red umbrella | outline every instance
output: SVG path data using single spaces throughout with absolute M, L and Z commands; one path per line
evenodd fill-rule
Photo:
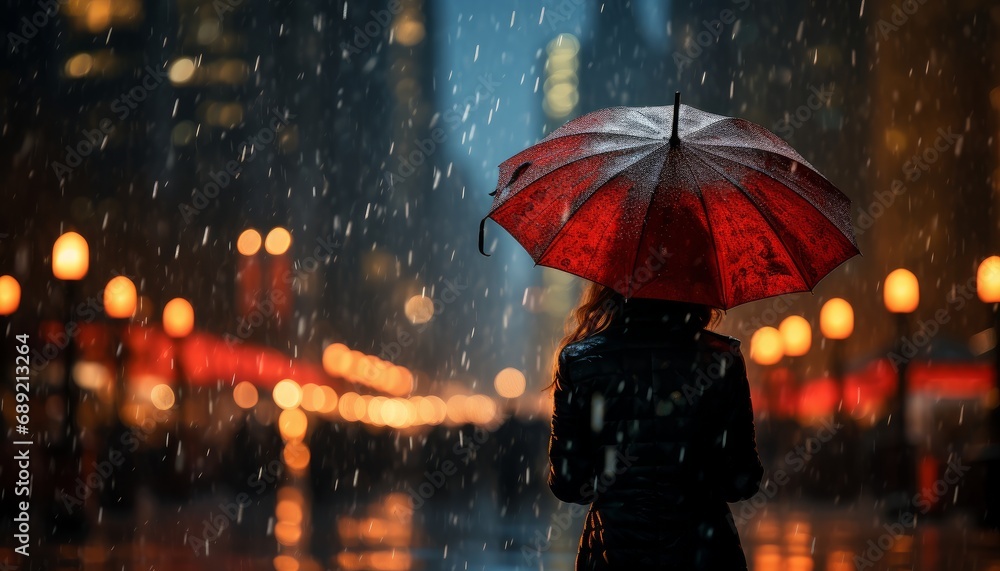
M 850 220 L 850 200 L 780 138 L 753 122 L 711 114 L 679 103 L 679 92 L 674 106 L 603 109 L 568 122 L 540 142 L 502 163 L 493 205 L 480 227 L 481 253 L 485 220 L 492 219 L 508 231 L 529 253 L 536 264 L 559 269 L 611 287 L 626 297 L 657 298 L 693 302 L 724 308 L 784 293 L 808 291 L 839 264 L 859 253 Z

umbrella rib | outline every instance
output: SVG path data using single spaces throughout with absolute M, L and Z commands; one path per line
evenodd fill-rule
M 750 150 L 767 154 L 793 161 L 804 165 L 808 167 L 819 176 L 825 180 L 828 180 L 810 163 L 795 152 L 796 156 L 790 156 L 783 153 L 757 146 L 753 147 L 748 147 L 744 145 L 730 144 L 705 143 L 694 141 L 687 141 L 689 145 L 701 148 L 706 152 L 712 152 L 707 149 L 714 148 L 737 149 Z M 789 149 L 794 153 L 794 149 Z
M 632 291 L 636 265 L 648 224 L 649 217 L 663 171 L 666 165 L 667 159 L 669 156 L 669 149 L 661 164 L 657 176 L 653 181 L 652 189 L 649 194 L 649 198 L 640 231 L 635 253 L 631 267 L 629 271 L 627 282 L 627 291 L 630 296 L 636 292 Z
M 808 197 L 798 190 L 799 185 L 793 181 L 779 180 L 776 173 L 772 173 L 764 171 L 751 165 L 745 164 L 728 157 L 716 153 L 706 148 L 700 148 L 699 150 L 719 159 L 733 163 L 773 179 L 777 180 L 794 191 L 807 203 L 811 206 L 824 218 L 840 230 L 839 225 L 835 222 L 817 205 Z M 814 173 L 828 183 L 838 193 L 847 198 L 835 185 L 813 168 L 810 167 L 810 171 Z M 754 149 L 791 160 L 787 156 L 760 149 Z M 845 239 L 857 248 L 856 245 L 850 236 L 845 235 L 841 232 Z M 807 166 L 811 166 L 807 163 L 801 163 Z
M 505 205 L 511 202 L 511 199 L 530 186 L 551 175 L 557 171 L 584 160 L 620 152 L 624 155 L 627 155 L 621 151 L 633 151 L 638 148 L 645 146 L 662 143 L 662 141 L 657 141 L 624 149 L 616 148 L 591 155 L 577 157 L 549 171 L 528 183 L 524 185 L 521 189 L 504 199 L 504 202 L 491 211 L 487 216 L 491 216 L 501 211 Z M 648 155 L 648 154 L 629 165 L 629 167 Z
M 766 222 L 793 262 L 800 278 L 807 287 L 811 289 L 815 284 L 810 284 L 810 280 L 804 271 L 801 260 L 789 248 L 784 242 L 781 235 L 770 216 L 763 210 L 757 200 L 753 197 L 725 172 L 719 169 L 695 153 L 695 155 L 701 162 L 721 176 L 742 194 L 746 197 Z
M 600 192 L 605 186 L 609 182 L 630 168 L 647 158 L 654 153 L 656 149 L 653 150 L 637 159 L 620 172 L 610 177 L 602 183 L 570 213 L 566 218 L 567 223 L 592 197 Z M 555 234 L 538 257 L 536 264 L 540 263 L 556 241 L 560 235 L 561 229 L 555 233 Z
M 722 281 L 723 277 L 721 270 L 721 263 L 719 257 L 718 244 L 713 229 L 711 218 L 708 211 L 707 203 L 701 189 L 697 175 L 692 167 L 688 163 L 684 162 L 696 184 L 694 188 L 697 189 L 697 193 L 705 214 L 706 224 L 708 228 L 708 233 L 711 240 L 715 258 L 717 286 L 722 296 L 722 301 L 723 307 L 728 307 L 728 293 Z
M 584 135 L 595 136 L 611 136 L 653 142 L 662 142 L 661 138 L 640 136 L 628 133 L 613 132 L 607 131 L 582 131 L 562 134 L 555 136 L 555 132 L 528 148 L 524 152 L 536 146 L 550 143 L 553 141 L 564 138 Z

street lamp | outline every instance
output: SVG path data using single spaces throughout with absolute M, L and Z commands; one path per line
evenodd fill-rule
M 270 275 L 270 287 L 275 308 L 274 315 L 275 325 L 279 334 L 279 341 L 283 341 L 286 334 L 286 327 L 284 323 L 288 317 L 293 294 L 290 287 L 291 281 L 287 277 L 291 271 L 291 262 L 288 255 L 289 250 L 292 244 L 292 234 L 286 229 L 280 226 L 270 230 L 264 240 L 264 249 L 271 257 L 269 261 Z
M 173 341 L 174 364 L 176 369 L 177 391 L 177 402 L 180 408 L 180 416 L 183 417 L 183 401 L 186 394 L 186 386 L 187 382 L 183 368 L 182 356 L 183 344 L 183 339 L 190 334 L 194 326 L 194 311 L 192 305 L 185 298 L 174 298 L 164 306 L 162 322 L 164 331 Z
M 774 327 L 766 326 L 759 329 L 751 336 L 750 349 L 750 358 L 756 363 L 764 367 L 762 378 L 766 390 L 768 406 L 773 416 L 777 412 L 775 408 L 777 401 L 771 367 L 779 362 L 784 355 L 784 345 L 781 333 Z
M 194 311 L 190 302 L 183 298 L 178 297 L 170 300 L 164 307 L 162 321 L 164 331 L 173 341 L 173 354 L 176 378 L 176 404 L 178 408 L 176 427 L 176 449 L 172 455 L 176 460 L 174 464 L 175 468 L 183 475 L 188 465 L 185 447 L 188 445 L 186 421 L 186 414 L 187 380 L 183 365 L 183 341 L 192 331 L 194 327 Z M 186 496 L 188 491 L 187 482 L 176 478 L 174 491 L 179 495 Z
M 66 308 L 65 335 L 67 342 L 64 354 L 63 387 L 65 414 L 60 433 L 57 437 L 53 452 L 61 457 L 58 462 L 61 466 L 57 480 L 64 489 L 69 489 L 78 475 L 77 470 L 80 463 L 80 446 L 73 445 L 76 429 L 76 387 L 73 378 L 73 368 L 75 363 L 76 343 L 74 337 L 76 333 L 73 309 L 75 304 L 77 283 L 85 277 L 89 268 L 89 247 L 84 237 L 75 232 L 65 232 L 54 243 L 52 253 L 52 271 L 55 278 L 66 283 Z M 71 536 L 84 532 L 87 523 L 80 509 L 70 514 L 51 513 L 51 527 L 57 534 Z M 53 507 L 53 512 L 59 512 L 58 508 Z
M 854 325 L 854 313 L 851 304 L 842 298 L 832 298 L 822 305 L 820 316 L 820 329 L 824 337 L 832 341 L 832 350 L 833 354 L 831 366 L 831 372 L 837 384 L 839 395 L 842 401 L 844 388 L 844 362 L 843 349 L 844 341 L 853 333 Z
M 823 304 L 820 311 L 820 330 L 823 336 L 832 342 L 831 371 L 837 391 L 837 401 L 833 416 L 835 424 L 842 427 L 843 433 L 839 438 L 841 446 L 833 448 L 834 458 L 844 469 L 853 471 L 858 465 L 858 444 L 856 427 L 853 419 L 844 412 L 844 374 L 845 370 L 844 347 L 845 341 L 854 331 L 854 312 L 850 303 L 842 298 L 832 298 Z M 834 485 L 838 493 L 847 494 L 856 489 L 850 486 L 850 481 L 845 479 L 836 479 Z
M 978 296 L 983 303 L 992 304 L 994 322 L 994 336 L 995 342 L 994 349 L 996 382 L 1000 388 L 1000 256 L 989 256 L 979 265 L 976 278 Z
M 995 382 L 1000 389 L 1000 256 L 990 256 L 979 265 L 976 278 L 977 286 L 977 293 L 981 301 L 992 305 L 994 324 L 994 344 Z M 991 447 L 994 452 L 991 456 L 992 460 L 987 461 L 986 482 L 995 482 L 1000 471 L 1000 456 L 996 453 L 1000 439 L 1000 403 L 990 411 L 988 424 L 990 440 L 993 444 Z M 1000 493 L 995 486 L 987 486 L 987 514 L 996 514 L 1000 509 Z M 1000 522 L 1000 517 L 993 515 L 989 515 L 989 523 L 995 526 Z
M 137 306 L 137 290 L 132 280 L 120 274 L 108 281 L 103 292 L 103 306 L 115 338 L 114 349 L 116 368 L 116 384 L 113 402 L 114 406 L 112 419 L 111 436 L 108 440 L 108 459 L 111 460 L 112 443 L 124 442 L 128 429 L 122 419 L 122 411 L 125 404 L 126 384 L 126 368 L 128 360 L 128 344 L 126 338 L 128 321 L 134 316 Z M 102 504 L 112 508 L 131 508 L 133 499 L 135 475 L 128 470 L 114 476 L 114 494 L 102 494 Z M 122 453 L 131 461 L 131 451 L 126 450 Z M 110 491 L 110 482 L 106 488 Z
M 801 383 L 795 367 L 796 358 L 807 354 L 811 347 L 812 339 L 812 329 L 810 323 L 804 317 L 797 315 L 791 315 L 782 320 L 778 328 L 782 339 L 783 353 L 789 357 L 789 376 L 794 392 L 797 396 Z
M 118 381 L 115 393 L 115 412 L 116 426 L 119 422 L 121 409 L 124 404 L 123 398 L 126 391 L 125 372 L 127 344 L 125 338 L 127 322 L 135 313 L 137 305 L 137 291 L 133 282 L 127 276 L 116 276 L 109 281 L 105 287 L 103 294 L 103 303 L 106 314 L 111 321 L 117 337 L 116 341 L 122 346 L 120 352 L 115 348 Z
M 916 276 L 908 270 L 901 268 L 893 271 L 886 277 L 883 289 L 883 298 L 886 309 L 896 315 L 896 342 L 894 348 L 899 356 L 897 370 L 898 398 L 897 424 L 901 458 L 899 464 L 900 480 L 904 501 L 909 498 L 912 487 L 912 479 L 914 472 L 914 464 L 906 434 L 907 428 L 908 375 L 909 357 L 906 357 L 903 350 L 905 337 L 909 328 L 908 315 L 917 309 L 919 302 L 919 285 Z
M 237 239 L 236 247 L 239 254 L 237 261 L 236 286 L 236 304 L 241 318 L 247 318 L 257 303 L 256 297 L 261 288 L 262 276 L 261 263 L 258 254 L 262 247 L 263 239 L 256 229 L 250 228 L 243 231 Z
M 64 383 L 63 388 L 66 401 L 66 427 L 70 433 L 75 430 L 76 396 L 72 374 L 75 358 L 75 342 L 71 335 L 70 326 L 74 321 L 73 308 L 76 297 L 76 283 L 84 278 L 89 268 L 89 247 L 86 240 L 77 232 L 65 232 L 53 244 L 52 269 L 54 277 L 66 283 L 67 318 L 66 323 L 66 336 L 68 340 L 64 356 Z M 68 433 L 60 436 L 67 437 Z

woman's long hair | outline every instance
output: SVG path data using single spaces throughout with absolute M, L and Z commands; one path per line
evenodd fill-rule
M 568 315 L 565 325 L 565 334 L 555 350 L 552 366 L 552 376 L 553 382 L 550 387 L 554 386 L 559 357 L 563 349 L 568 345 L 600 332 L 607 328 L 616 314 L 623 309 L 625 298 L 611 288 L 592 282 L 584 288 L 579 305 Z M 669 302 L 670 314 L 681 316 L 695 328 L 701 329 L 714 327 L 721 318 L 722 312 L 705 305 L 681 302 Z

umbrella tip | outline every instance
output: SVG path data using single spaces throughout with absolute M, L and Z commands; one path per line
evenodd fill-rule
M 673 115 L 672 134 L 670 140 L 671 146 L 677 146 L 680 142 L 678 130 L 680 103 L 680 91 L 675 91 L 675 96 L 673 110 Z

